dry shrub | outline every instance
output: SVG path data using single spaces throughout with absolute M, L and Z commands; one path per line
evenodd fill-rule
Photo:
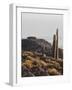
M 59 63 L 55 61 L 51 61 L 51 62 L 54 66 L 56 69 L 60 69 L 61 68 Z
M 38 67 L 39 66 L 37 62 L 35 61 L 32 62 L 33 66 L 34 67 Z
M 42 55 L 42 57 L 39 55 L 38 55 L 35 53 L 28 51 L 24 51 L 22 55 L 22 63 L 23 71 L 26 70 L 26 71 L 24 75 L 27 73 L 28 74 L 28 72 L 32 72 L 30 73 L 29 74 L 29 75 L 33 75 L 31 74 L 32 73 L 35 75 L 42 75 L 40 76 L 44 75 L 59 75 L 63 73 L 63 61 L 59 59 L 58 60 L 53 58 L 47 57 L 43 57 Z M 26 67 L 26 68 L 25 69 L 25 67 Z M 27 70 L 28 70 L 28 71 L 27 72 Z M 49 73 L 50 74 L 48 74 L 48 73 Z
M 39 58 L 42 60 L 46 60 L 46 57 L 42 56 Z
M 31 56 L 27 56 L 27 59 L 34 61 L 37 59 Z
M 49 68 L 48 71 L 49 75 L 59 75 L 59 72 L 54 68 Z
M 47 63 L 47 67 L 50 68 L 54 68 L 54 65 L 51 63 Z
M 25 66 L 20 67 L 22 68 L 21 76 L 24 77 L 30 77 L 35 75 L 29 71 L 31 70 L 29 69 Z
M 44 66 L 44 67 L 47 66 L 47 65 L 48 64 L 43 61 L 38 59 L 34 59 L 33 64 L 34 65 L 41 67 Z
M 22 56 L 34 56 L 33 52 L 28 51 L 24 51 L 22 54 Z
M 46 65 L 47 67 L 47 63 L 43 62 L 45 61 L 40 60 L 39 63 L 40 65 L 45 67 Z
M 27 60 L 21 65 L 23 66 L 24 65 L 29 68 L 30 68 L 34 67 L 32 65 L 32 61 L 31 60 Z
M 33 67 L 32 69 L 31 67 L 31 72 L 36 76 L 48 76 L 48 69 L 47 71 L 43 69 L 45 68 L 39 67 Z

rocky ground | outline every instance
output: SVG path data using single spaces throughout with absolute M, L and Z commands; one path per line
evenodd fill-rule
M 48 76 L 59 75 L 63 75 L 63 61 L 64 60 L 60 59 L 57 60 L 51 57 L 46 56 L 36 52 L 26 51 L 22 51 L 22 61 L 21 66 L 22 70 L 21 68 L 22 72 L 22 77 L 26 77 L 39 76 Z

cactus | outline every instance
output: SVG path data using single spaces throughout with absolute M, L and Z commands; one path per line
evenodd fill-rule
M 58 59 L 58 28 L 56 31 L 56 36 L 54 33 L 53 40 L 53 57 L 56 59 Z
M 54 33 L 53 40 L 53 57 L 56 58 L 56 35 Z
M 58 59 L 58 28 L 56 31 L 56 59 Z

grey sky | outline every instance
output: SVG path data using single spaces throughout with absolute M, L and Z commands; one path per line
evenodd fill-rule
M 48 14 L 43 14 L 29 13 L 22 13 L 22 38 L 27 38 L 29 36 L 36 36 L 37 38 L 41 38 L 46 40 L 52 43 L 53 39 L 53 34 L 57 33 L 56 32 L 57 27 L 59 31 L 59 47 L 63 47 L 63 15 Z

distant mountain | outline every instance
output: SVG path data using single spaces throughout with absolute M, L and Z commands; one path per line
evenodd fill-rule
M 39 39 L 35 37 L 29 37 L 26 39 L 22 39 L 22 50 L 27 51 L 38 52 L 39 53 L 46 54 L 46 56 L 52 56 L 52 47 L 51 43 L 50 43 L 47 41 L 43 39 Z M 61 59 L 63 56 L 63 50 L 62 50 L 59 48 L 60 55 L 59 56 Z

